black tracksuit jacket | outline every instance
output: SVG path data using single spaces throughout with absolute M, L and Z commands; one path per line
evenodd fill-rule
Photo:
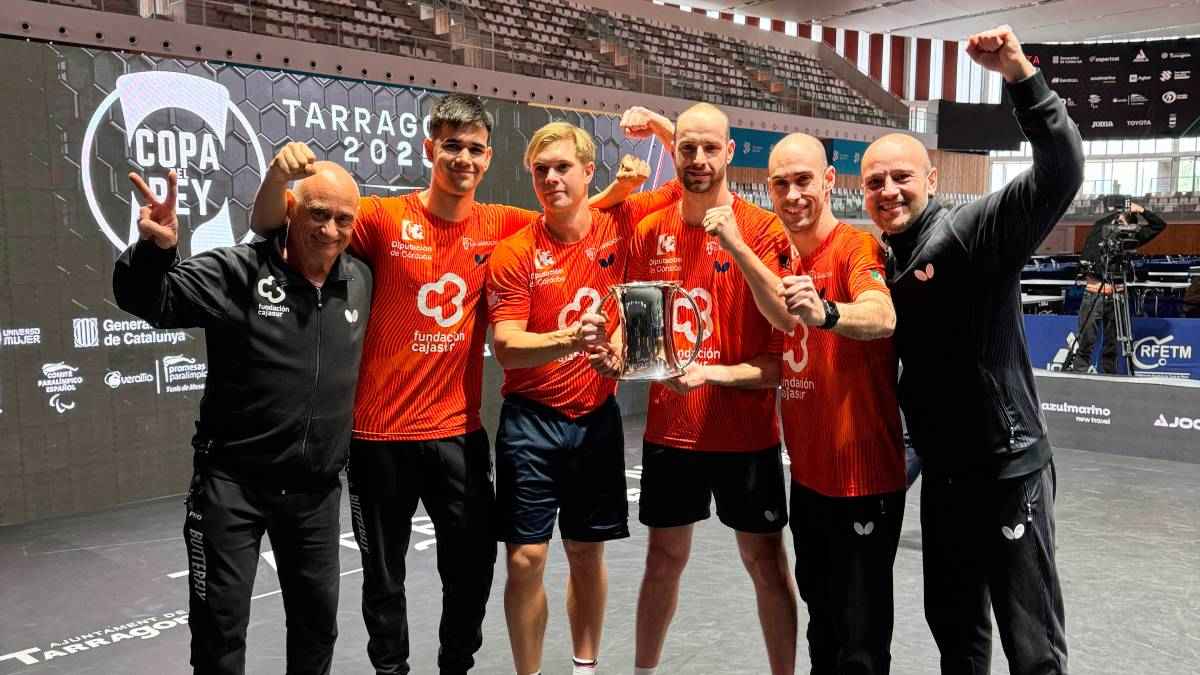
M 116 262 L 113 288 L 119 306 L 159 328 L 204 327 L 208 354 L 207 380 L 193 444 L 212 473 L 235 481 L 298 489 L 328 485 L 345 464 L 353 420 L 353 403 L 372 290 L 372 274 L 366 263 L 345 253 L 338 258 L 323 286 L 319 289 L 282 260 L 277 237 L 253 243 L 211 250 L 181 261 L 174 249 L 160 249 L 151 241 L 139 241 L 129 247 Z
M 1061 98 L 1051 91 L 1040 71 L 1020 82 L 1007 85 L 1017 119 L 1033 150 L 1033 166 L 1002 189 L 967 205 L 945 208 L 932 202 L 907 231 L 884 237 L 890 251 L 888 280 L 897 314 L 895 342 L 904 367 L 898 392 L 914 447 L 930 473 L 991 478 L 1021 477 L 1042 468 L 1052 457 L 1042 418 L 1023 328 L 1020 276 L 1023 265 L 1065 212 L 1082 183 L 1084 162 L 1080 135 Z

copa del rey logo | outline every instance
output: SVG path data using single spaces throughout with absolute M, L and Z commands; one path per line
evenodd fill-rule
M 98 226 L 115 248 L 121 251 L 138 238 L 137 223 L 140 200 L 122 174 L 126 166 L 141 173 L 159 198 L 166 196 L 166 173 L 174 169 L 178 176 L 178 212 L 181 229 L 180 246 L 184 256 L 253 239 L 248 226 L 248 205 L 252 202 L 267 165 L 256 131 L 231 99 L 228 88 L 216 81 L 183 73 L 148 71 L 118 76 L 114 89 L 104 98 L 90 118 L 82 140 L 80 163 L 82 188 L 91 213 Z M 253 181 L 240 179 L 248 172 Z M 115 175 L 111 167 L 123 167 Z

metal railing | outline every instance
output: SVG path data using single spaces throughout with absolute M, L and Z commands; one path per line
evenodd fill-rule
M 776 92 L 762 91 L 759 97 L 728 97 L 712 85 L 683 74 L 675 75 L 657 65 L 643 60 L 643 55 L 624 47 L 616 36 L 600 34 L 597 39 L 611 43 L 606 48 L 625 50 L 629 65 L 614 67 L 592 62 L 572 67 L 537 54 L 540 43 L 523 39 L 509 47 L 498 33 L 467 28 L 467 16 L 479 23 L 481 19 L 472 7 L 458 0 L 424 0 L 412 4 L 417 12 L 447 10 L 450 28 L 445 38 L 414 35 L 394 28 L 297 10 L 305 0 L 295 0 L 287 6 L 265 5 L 262 0 L 40 0 L 52 4 L 83 7 L 228 29 L 394 55 L 426 59 L 430 50 L 438 61 L 499 72 L 586 85 L 608 87 L 652 95 L 710 102 L 755 110 L 926 132 L 930 128 L 926 117 L 917 115 L 896 116 L 875 108 L 870 115 L 859 115 L 835 104 L 811 97 L 798 88 L 786 87 Z M 339 2 L 348 9 L 385 14 L 380 8 L 372 10 Z M 426 19 L 399 17 L 407 24 L 417 20 L 424 26 Z M 589 26 L 598 35 L 603 21 Z

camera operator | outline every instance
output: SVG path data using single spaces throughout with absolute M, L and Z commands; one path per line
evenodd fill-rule
M 1117 345 L 1113 293 L 1124 291 L 1117 278 L 1124 256 L 1158 236 L 1166 226 L 1166 222 L 1156 214 L 1135 203 L 1131 203 L 1127 212 L 1119 212 L 1103 217 L 1094 224 L 1080 255 L 1080 261 L 1086 280 L 1086 289 L 1080 307 L 1075 349 L 1063 370 L 1086 373 L 1091 360 L 1099 324 L 1103 320 L 1103 342 L 1099 372 L 1111 374 L 1116 372 Z

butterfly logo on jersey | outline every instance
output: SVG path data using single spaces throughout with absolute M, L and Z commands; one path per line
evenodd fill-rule
M 673 311 L 675 315 L 675 331 L 683 335 L 693 343 L 701 343 L 712 335 L 713 324 L 711 314 L 713 306 L 712 298 L 709 292 L 703 288 L 695 288 L 687 291 L 695 303 L 700 312 L 699 317 L 695 317 L 686 298 L 677 297 L 673 304 Z M 697 332 L 697 327 L 693 322 L 693 318 L 698 318 L 699 332 Z
M 563 329 L 578 321 L 580 316 L 585 313 L 594 313 L 599 311 L 602 300 L 600 293 L 591 287 L 581 287 L 577 291 L 573 300 L 562 308 L 558 316 L 557 323 L 559 329 Z M 586 310 L 584 302 L 587 301 Z
M 477 265 L 481 265 L 489 259 L 490 254 L 475 254 L 474 259 Z
M 809 336 L 809 330 L 806 324 L 800 323 L 797 328 L 787 334 L 789 338 L 794 338 L 796 329 L 802 331 L 800 338 L 800 358 L 798 362 L 796 359 L 796 351 L 794 347 L 785 352 L 782 356 L 783 361 L 789 366 L 794 373 L 800 373 L 806 368 L 809 357 L 807 345 L 807 340 Z
M 932 280 L 934 276 L 934 268 L 932 263 L 928 263 L 924 270 L 918 269 L 914 271 L 914 275 L 919 281 L 926 282 Z
M 538 249 L 535 255 L 535 269 L 540 270 L 544 270 L 554 266 L 556 262 L 550 250 Z
M 419 290 L 417 296 L 417 308 L 420 313 L 433 319 L 440 327 L 447 328 L 451 327 L 458 323 L 463 317 L 463 303 L 467 290 L 467 285 L 461 277 L 453 273 L 448 272 L 436 281 L 424 284 Z M 450 315 L 445 315 L 446 296 L 448 292 L 452 293 L 449 299 L 449 303 L 452 308 Z
M 660 234 L 658 237 L 657 251 L 659 255 L 667 255 L 674 254 L 676 250 L 676 239 L 675 235 L 669 234 Z
M 714 261 L 713 265 L 716 272 L 723 273 L 727 272 L 730 268 L 731 262 L 727 261 L 723 263 L 719 261 Z
M 616 257 L 615 253 L 611 253 L 605 258 L 601 258 L 598 262 L 601 268 L 607 268 L 611 266 L 615 261 Z
M 422 223 L 405 220 L 402 221 L 401 233 L 403 241 L 420 241 L 424 240 L 424 229 Z

